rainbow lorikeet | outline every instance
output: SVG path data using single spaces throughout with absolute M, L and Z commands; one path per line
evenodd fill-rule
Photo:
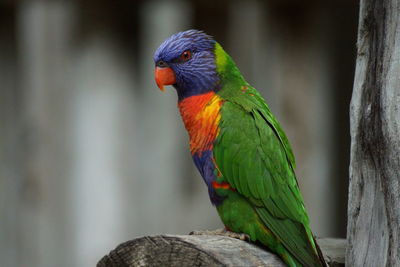
M 177 92 L 179 109 L 190 140 L 190 149 L 193 159 L 207 186 L 210 198 L 225 226 L 229 231 L 247 234 L 252 241 L 258 241 L 280 256 L 288 266 L 327 266 L 309 226 L 309 221 L 295 175 L 295 159 L 287 138 L 280 125 L 257 90 L 247 83 L 232 59 L 212 37 L 199 30 L 189 30 L 174 34 L 163 42 L 155 53 L 155 79 L 159 89 L 164 90 L 164 85 L 173 85 Z

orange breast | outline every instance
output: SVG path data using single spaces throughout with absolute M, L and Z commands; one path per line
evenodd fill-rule
M 185 127 L 189 133 L 190 143 L 190 149 L 192 154 L 203 151 L 212 149 L 215 139 L 218 135 L 219 131 L 219 122 L 221 118 L 220 110 L 223 100 L 213 92 L 210 92 L 205 94 L 189 97 L 179 102 L 178 105 Z

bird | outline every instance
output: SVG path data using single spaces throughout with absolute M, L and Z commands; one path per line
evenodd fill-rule
M 171 85 L 177 90 L 178 108 L 189 137 L 189 145 L 192 158 L 206 185 L 211 203 L 215 206 L 227 232 L 243 234 L 252 241 L 260 243 L 269 250 L 275 253 L 289 266 L 303 266 L 308 267 L 327 266 L 322 253 L 311 230 L 309 220 L 295 174 L 295 158 L 287 137 L 280 124 L 271 111 L 261 94 L 245 80 L 234 61 L 213 37 L 200 30 L 191 29 L 173 34 L 163 42 L 154 53 L 155 68 L 154 73 L 156 84 L 163 92 L 165 86 Z

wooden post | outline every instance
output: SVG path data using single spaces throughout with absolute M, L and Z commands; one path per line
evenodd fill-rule
M 400 2 L 396 0 L 362 0 L 360 4 L 360 11 L 358 37 L 358 52 L 355 79 L 350 111 L 351 125 L 351 154 L 348 223 L 347 235 L 348 241 L 346 266 L 399 266 L 400 262 L 400 131 Z
M 280 267 L 286 266 L 278 256 L 252 243 L 228 237 L 215 235 L 159 235 L 157 236 L 147 236 L 122 243 L 99 261 L 96 267 L 119 266 L 227 266 L 254 266 L 265 267 L 269 266 Z M 318 242 L 328 263 L 332 267 L 344 266 L 345 240 L 328 238 L 329 239 L 319 239 Z

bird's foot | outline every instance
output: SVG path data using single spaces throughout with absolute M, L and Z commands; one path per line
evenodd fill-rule
M 232 232 L 224 228 L 220 228 L 222 229 L 211 230 L 213 231 L 208 230 L 198 231 L 193 231 L 188 234 L 191 235 L 216 235 L 225 236 L 241 240 L 246 241 L 250 241 L 250 239 L 249 235 L 242 233 L 238 233 Z

